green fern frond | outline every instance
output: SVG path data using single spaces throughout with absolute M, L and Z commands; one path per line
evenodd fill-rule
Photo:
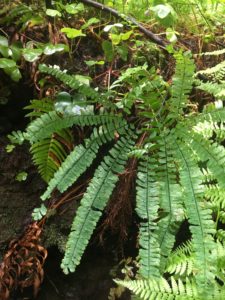
M 91 112 L 85 111 L 80 114 L 72 115 L 64 114 L 66 115 L 61 115 L 54 111 L 47 113 L 42 115 L 37 119 L 30 123 L 31 124 L 27 127 L 26 134 L 27 139 L 32 143 L 50 137 L 52 133 L 59 131 L 62 129 L 72 127 L 73 125 L 84 126 L 94 126 L 111 123 L 122 124 L 127 123 L 120 116 L 116 115 L 104 114 L 94 115 L 92 111 Z
M 209 68 L 205 69 L 207 70 L 202 70 L 197 72 L 196 75 L 201 74 L 206 75 L 210 77 L 214 80 L 222 81 L 225 77 L 225 61 L 222 61 L 222 62 L 213 67 Z
M 42 98 L 41 100 L 37 100 L 35 99 L 31 100 L 29 105 L 24 107 L 25 110 L 32 110 L 30 113 L 26 114 L 26 117 L 40 117 L 43 113 L 47 113 L 54 110 L 54 104 L 52 100 L 48 98 Z
M 19 24 L 24 23 L 26 17 L 27 19 L 32 17 L 32 9 L 28 6 L 24 4 L 18 4 L 18 2 L 15 6 L 10 4 L 6 9 L 8 9 L 10 13 L 9 13 L 5 16 L 1 18 L 0 23 L 1 24 L 9 24 L 16 20 L 17 18 L 17 22 L 15 23 Z
M 186 106 L 188 102 L 188 96 L 192 88 L 194 71 L 195 67 L 193 60 L 188 53 L 177 52 L 174 56 L 176 60 L 176 68 L 175 73 L 172 79 L 171 96 L 168 103 L 169 114 L 166 119 L 175 119 L 179 118 L 183 114 L 183 110 Z
M 195 82 L 196 88 L 208 93 L 212 95 L 217 99 L 225 99 L 225 83 L 207 82 L 202 82 L 201 80 L 197 80 L 197 79 L 193 82 Z
M 157 279 L 151 277 L 147 280 L 141 280 L 129 281 L 115 280 L 116 283 L 125 287 L 132 291 L 136 295 L 140 297 L 140 299 L 147 300 L 200 300 L 197 289 L 196 284 L 188 279 L 187 278 L 185 284 L 179 279 L 176 281 L 172 276 L 170 285 L 167 280 L 163 278 Z
M 15 144 L 22 145 L 26 138 L 24 133 L 19 130 L 17 131 L 12 131 L 11 134 L 10 134 L 7 136 L 12 144 Z
M 121 138 L 111 150 L 109 155 L 104 158 L 104 160 L 97 169 L 91 182 L 84 196 L 81 201 L 81 204 L 77 211 L 76 216 L 73 222 L 70 234 L 68 240 L 64 257 L 61 266 L 65 273 L 73 272 L 78 264 L 91 236 L 113 190 L 118 180 L 118 175 L 124 171 L 124 167 L 128 157 L 128 154 L 134 145 L 130 135 Z
M 160 256 L 160 252 L 159 243 L 155 232 L 157 228 L 157 224 L 155 220 L 158 218 L 159 200 L 159 185 L 156 181 L 156 175 L 154 169 L 154 165 L 156 164 L 156 160 L 154 158 L 150 159 L 150 158 L 140 162 L 138 170 L 137 179 L 137 194 L 136 203 L 137 201 L 136 210 L 138 215 L 142 221 L 140 225 L 139 234 L 139 244 L 140 248 L 139 250 L 140 264 L 139 271 L 141 275 L 145 278 L 152 276 L 159 277 Z
M 208 168 L 214 175 L 214 176 L 218 181 L 221 187 L 225 187 L 225 168 L 224 164 L 225 158 L 225 151 L 224 147 L 215 142 L 214 143 L 209 140 L 205 140 L 201 135 L 194 132 L 183 126 L 182 128 L 177 127 L 176 132 L 181 138 L 193 151 L 200 161 L 206 162 Z
M 35 143 L 31 147 L 31 151 L 33 158 L 34 164 L 38 166 L 38 170 L 43 179 L 47 182 L 51 179 L 69 153 L 72 147 L 73 143 L 73 139 L 68 129 L 65 129 L 53 134 L 50 138 L 44 139 Z
M 66 85 L 71 88 L 77 90 L 83 95 L 84 95 L 93 100 L 98 100 L 98 102 L 100 98 L 100 94 L 94 89 L 89 86 L 89 85 L 82 83 L 77 79 L 76 79 L 75 75 L 70 75 L 65 72 L 67 71 L 63 71 L 53 66 L 48 66 L 44 64 L 39 64 L 39 71 L 53 76 L 57 79 L 61 81 Z
M 55 173 L 53 178 L 49 183 L 46 192 L 42 195 L 41 199 L 46 200 L 50 195 L 52 191 L 56 188 L 62 193 L 78 179 L 80 175 L 84 173 L 91 164 L 95 158 L 97 154 L 98 150 L 101 145 L 114 139 L 114 134 L 116 130 L 122 134 L 125 132 L 125 127 L 118 128 L 112 124 L 107 125 L 109 126 L 101 126 L 98 131 L 95 127 L 92 135 L 89 139 L 85 140 L 85 146 L 79 145 L 68 155 L 66 159 L 61 166 L 61 168 Z
M 206 199 L 210 200 L 210 203 L 212 203 L 212 206 L 216 208 L 218 211 L 218 208 L 225 209 L 225 189 L 220 187 L 217 185 L 212 185 L 214 186 L 210 186 L 206 189 L 205 194 Z
M 160 184 L 160 207 L 162 211 L 162 215 L 160 221 L 159 219 L 157 234 L 160 247 L 161 251 L 161 271 L 163 271 L 165 267 L 168 258 L 171 252 L 175 242 L 175 237 L 180 225 L 184 218 L 184 213 L 182 201 L 182 191 L 181 187 L 177 182 L 177 168 L 175 163 L 174 154 L 174 143 L 172 139 L 171 141 L 170 134 L 166 136 L 165 132 L 160 134 L 164 137 L 158 140 L 159 147 L 158 152 L 157 178 Z
M 212 217 L 212 212 L 203 201 L 204 189 L 202 182 L 203 177 L 196 162 L 193 159 L 189 148 L 184 144 L 177 144 L 177 154 L 180 159 L 180 180 L 184 189 L 183 196 L 184 206 L 185 204 L 188 219 L 190 224 L 190 230 L 192 234 L 192 239 L 194 254 L 195 255 L 194 266 L 196 269 L 196 282 L 199 288 L 200 293 L 207 294 L 211 287 L 215 273 L 213 260 L 215 262 L 217 258 L 210 255 L 215 246 L 212 235 L 215 233 L 215 226 Z
M 165 267 L 165 272 L 167 272 L 175 276 L 175 275 L 184 276 L 185 278 L 193 273 L 194 267 L 193 260 L 194 262 L 193 249 L 193 245 L 191 240 L 188 240 L 188 241 L 184 243 L 175 249 L 171 254 L 168 259 L 166 269 Z

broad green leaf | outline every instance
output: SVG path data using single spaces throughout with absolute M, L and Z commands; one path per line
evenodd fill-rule
M 30 49 L 26 48 L 24 49 L 23 50 L 23 56 L 25 60 L 29 62 L 33 62 L 37 60 L 37 58 L 38 60 L 43 51 L 42 49 Z
M 68 51 L 68 46 L 64 44 L 57 44 L 55 45 L 51 44 L 47 44 L 46 46 L 45 44 L 44 50 L 44 54 L 47 55 L 51 55 L 57 52 L 66 51 Z
M 0 58 L 0 68 L 4 68 L 2 69 L 8 68 L 12 68 L 16 66 L 16 62 L 14 60 L 6 58 Z
M 19 42 L 17 42 L 13 44 L 10 47 L 10 48 L 12 52 L 11 57 L 12 55 L 13 60 L 17 61 L 21 58 L 22 50 L 22 44 Z
M 81 3 L 77 4 L 67 4 L 65 7 L 66 12 L 70 14 L 76 14 L 82 11 L 84 11 L 84 5 Z
M 10 55 L 10 49 L 6 46 L 4 46 L 0 45 L 0 52 L 3 57 L 8 58 Z
M 121 34 L 122 41 L 123 40 L 128 40 L 133 33 L 133 30 L 129 30 L 131 31 L 128 31 L 124 33 Z
M 172 28 L 167 28 L 166 32 L 166 36 L 168 40 L 172 43 L 176 42 L 177 41 L 177 37 L 176 35 L 177 31 L 176 33 Z
M 79 37 L 82 36 L 86 36 L 86 34 L 82 33 L 82 30 L 75 29 L 73 28 L 65 27 L 61 29 L 61 32 L 67 33 L 66 34 L 67 37 L 72 39 L 73 38 Z
M 104 61 L 100 60 L 102 61 L 98 61 L 90 60 L 89 61 L 85 61 L 86 65 L 90 67 L 96 65 L 104 65 Z
M 151 10 L 155 12 L 157 16 L 161 19 L 163 19 L 168 16 L 171 12 L 171 7 L 168 5 L 158 4 L 160 5 L 157 5 L 151 8 Z
M 121 57 L 123 61 L 127 61 L 128 53 L 128 49 L 127 45 L 121 45 L 117 46 L 117 51 L 120 56 Z
M 39 16 L 35 16 L 29 19 L 29 27 L 32 27 L 45 23 L 45 19 L 43 17 Z
M 94 24 L 96 24 L 100 22 L 100 20 L 96 18 L 91 18 L 80 28 L 85 29 Z
M 19 71 L 18 67 L 14 67 L 16 68 L 12 68 L 10 72 L 10 76 L 13 81 L 18 82 L 22 77 L 20 70 Z
M 57 10 L 51 9 L 47 9 L 46 11 L 46 15 L 53 17 L 59 16 L 60 17 L 63 15 Z
M 102 46 L 104 53 L 105 56 L 107 61 L 110 62 L 113 60 L 114 55 L 114 51 L 112 43 L 106 40 L 107 41 L 103 41 Z
M 110 33 L 110 35 L 109 36 L 112 41 L 113 45 L 118 45 L 121 41 L 121 35 L 120 34 L 116 34 Z
M 3 46 L 8 47 L 8 39 L 4 36 L 0 35 L 0 46 Z

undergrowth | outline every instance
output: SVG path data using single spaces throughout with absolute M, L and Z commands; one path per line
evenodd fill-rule
M 93 175 L 87 186 L 73 220 L 61 266 L 66 274 L 75 271 L 94 232 L 107 209 L 109 224 L 117 223 L 126 238 L 128 222 L 122 222 L 119 213 L 115 213 L 117 204 L 122 215 L 131 218 L 132 212 L 126 215 L 124 211 L 133 207 L 129 193 L 135 193 L 135 214 L 138 221 L 138 255 L 136 259 L 138 269 L 134 277 L 124 280 L 114 280 L 119 284 L 130 289 L 139 299 L 224 299 L 224 264 L 225 260 L 224 243 L 224 222 L 225 164 L 224 133 L 225 111 L 223 106 L 225 65 L 224 60 L 224 49 L 196 54 L 194 58 L 191 52 L 175 43 L 175 37 L 171 46 L 163 47 L 164 53 L 138 38 L 139 34 L 131 24 L 110 22 L 102 29 L 101 20 L 92 18 L 79 21 L 75 30 L 72 15 L 88 16 L 82 3 L 70 4 L 58 0 L 56 6 L 47 11 L 47 15 L 54 18 L 54 29 L 58 43 L 43 42 L 34 45 L 31 52 L 27 45 L 20 45 L 21 55 L 12 67 L 17 71 L 20 60 L 34 62 L 35 74 L 33 79 L 40 92 L 41 97 L 32 101 L 26 109 L 31 110 L 29 124 L 24 132 L 13 132 L 9 137 L 12 143 L 29 142 L 31 155 L 48 187 L 41 197 L 43 204 L 32 213 L 35 221 L 49 217 L 51 198 L 55 191 L 66 194 L 88 170 L 93 170 Z M 76 61 L 75 55 L 85 51 L 82 41 L 90 43 L 95 36 L 100 52 L 98 57 L 85 52 L 85 60 L 78 67 L 83 74 L 76 74 L 76 67 L 69 66 Z M 169 25 L 160 22 L 161 26 L 173 26 L 176 12 L 181 7 L 167 0 L 167 12 L 174 18 Z M 219 61 L 200 70 L 197 61 L 206 57 L 216 57 Z M 147 44 L 157 58 L 157 63 L 150 64 L 143 53 Z M 50 64 L 52 54 L 56 61 L 60 51 L 62 56 L 68 54 L 65 69 L 62 63 L 58 65 Z M 188 224 L 189 238 L 178 241 L 179 230 L 184 224 Z M 58 28 L 55 21 L 59 17 L 63 21 L 71 19 L 71 27 Z M 205 21 L 206 12 L 204 2 L 193 1 Z M 210 101 L 201 101 L 201 110 L 195 97 L 202 92 Z M 4 63 L 14 59 L 10 52 L 2 52 Z M 124 11 L 133 5 L 121 0 L 119 8 Z M 75 129 L 86 133 L 78 138 L 74 135 Z M 8 66 L 2 69 L 13 78 L 13 71 L 8 72 Z M 25 5 L 23 11 L 30 16 L 29 7 Z M 157 2 L 151 11 L 160 14 L 156 8 Z M 11 44 L 2 38 L 10 51 Z M 207 23 L 211 31 L 215 23 Z M 13 21 L 5 17 L 4 23 Z M 170 67 L 162 63 L 163 58 Z M 50 35 L 54 32 L 48 27 Z M 129 190 L 131 183 L 135 186 Z

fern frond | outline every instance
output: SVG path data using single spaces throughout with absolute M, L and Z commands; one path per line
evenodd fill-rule
M 157 174 L 158 180 L 160 184 L 160 207 L 162 211 L 162 216 L 158 224 L 158 229 L 157 231 L 158 239 L 161 251 L 161 272 L 163 272 L 168 258 L 171 252 L 175 242 L 175 237 L 180 225 L 184 218 L 184 213 L 182 201 L 182 193 L 181 186 L 177 182 L 177 168 L 175 163 L 174 154 L 174 143 L 172 139 L 171 141 L 170 135 L 166 135 L 165 133 L 161 133 L 162 137 L 158 142 L 159 146 L 158 153 L 159 158 L 158 159 Z
M 170 285 L 167 280 L 163 278 L 158 279 L 152 278 L 147 279 L 149 280 L 141 280 L 129 281 L 115 280 L 116 283 L 125 287 L 132 291 L 136 295 L 140 297 L 140 299 L 147 300 L 187 300 L 200 300 L 198 293 L 197 288 L 195 283 L 187 279 L 185 284 L 179 279 L 176 281 L 172 276 Z
M 46 191 L 41 197 L 42 200 L 46 200 L 50 195 L 52 191 L 56 188 L 62 193 L 78 179 L 80 175 L 84 173 L 91 164 L 95 158 L 97 154 L 99 147 L 103 144 L 114 139 L 114 134 L 117 129 L 120 134 L 124 133 L 125 127 L 118 128 L 112 124 L 107 125 L 109 126 L 103 126 L 99 128 L 99 131 L 95 128 L 90 138 L 85 141 L 85 146 L 79 145 L 68 155 L 66 159 L 61 166 L 61 168 L 55 173 L 53 178 L 49 183 Z
M 214 267 L 214 262 L 216 261 L 216 257 L 212 257 L 211 253 L 214 247 L 215 247 L 212 236 L 215 232 L 215 226 L 212 217 L 212 212 L 203 201 L 204 189 L 202 182 L 203 177 L 196 162 L 193 159 L 189 149 L 185 144 L 177 144 L 177 154 L 180 159 L 180 180 L 184 189 L 183 196 L 184 205 L 185 205 L 192 235 L 192 240 L 195 258 L 194 262 L 194 266 L 196 269 L 196 282 L 201 293 L 206 294 L 210 290 L 214 277 L 215 272 Z
M 24 22 L 24 18 L 30 18 L 32 15 L 32 9 L 28 6 L 24 4 L 18 4 L 18 2 L 15 6 L 11 5 L 9 5 L 7 9 L 11 12 L 6 15 L 6 16 L 1 18 L 0 23 L 1 24 L 7 24 L 7 25 L 18 19 L 17 24 L 25 23 Z
M 218 56 L 224 54 L 225 54 L 225 49 L 219 49 L 221 50 L 217 50 L 209 52 L 205 52 L 200 55 L 209 56 Z
M 157 227 L 156 219 L 158 218 L 159 200 L 159 185 L 156 181 L 156 175 L 153 167 L 156 163 L 156 159 L 149 159 L 151 158 L 141 161 L 138 168 L 137 181 L 137 185 L 136 210 L 138 215 L 142 221 L 140 225 L 139 234 L 139 250 L 140 264 L 139 271 L 141 275 L 145 278 L 152 276 L 159 277 L 160 256 L 160 252 L 159 243 L 155 232 Z
M 214 80 L 222 81 L 225 77 L 225 61 L 222 61 L 222 62 L 213 67 L 209 68 L 205 69 L 207 70 L 202 70 L 197 72 L 196 75 L 201 74 L 206 75 L 210 77 Z
M 35 99 L 31 100 L 29 105 L 24 107 L 25 110 L 32 110 L 30 113 L 26 114 L 26 117 L 40 117 L 43 113 L 47 113 L 54 110 L 54 104 L 52 100 L 48 98 L 42 98 L 41 100 L 37 100 Z
M 195 82 L 196 88 L 208 93 L 212 95 L 217 99 L 221 99 L 224 100 L 225 98 L 225 83 L 207 82 L 202 82 L 201 80 L 197 80 L 197 79 L 193 82 Z
M 188 96 L 192 88 L 194 71 L 195 67 L 193 60 L 191 58 L 189 53 L 183 53 L 179 52 L 174 55 L 176 62 L 176 68 L 175 73 L 172 79 L 173 81 L 171 89 L 171 97 L 168 103 L 169 114 L 166 119 L 175 119 L 179 118 L 183 114 L 183 110 L 186 106 L 188 102 Z
M 48 66 L 44 64 L 39 64 L 39 71 L 53 76 L 57 79 L 61 81 L 66 85 L 71 88 L 79 91 L 82 95 L 84 95 L 93 100 L 99 100 L 100 96 L 100 94 L 94 89 L 89 86 L 89 85 L 82 83 L 78 80 L 76 78 L 74 75 L 70 75 L 65 72 L 67 71 L 63 71 L 53 66 Z
M 73 272 L 78 264 L 91 236 L 112 192 L 118 180 L 118 174 L 124 171 L 124 167 L 128 157 L 128 153 L 134 145 L 130 135 L 121 138 L 111 150 L 109 155 L 104 158 L 104 160 L 97 169 L 91 182 L 84 196 L 81 201 L 81 204 L 77 211 L 76 216 L 73 222 L 70 234 L 68 240 L 64 257 L 61 266 L 65 273 Z
M 68 128 L 74 125 L 83 126 L 94 126 L 111 123 L 124 124 L 125 121 L 121 117 L 116 115 L 104 114 L 94 115 L 93 112 L 88 112 L 86 111 L 81 114 L 72 115 L 64 114 L 66 115 L 61 115 L 54 111 L 47 113 L 42 115 L 38 118 L 29 124 L 26 131 L 26 136 L 28 140 L 32 143 L 50 137 L 52 133 L 60 131 L 61 129 Z
M 225 151 L 224 147 L 215 142 L 214 143 L 204 139 L 201 135 L 189 130 L 189 129 L 183 126 L 182 128 L 177 128 L 176 132 L 182 139 L 193 151 L 196 155 L 201 161 L 206 162 L 208 169 L 212 172 L 214 176 L 218 181 L 221 187 L 225 187 L 225 168 L 224 164 L 225 160 Z M 189 134 L 186 133 L 188 132 Z
M 38 142 L 34 143 L 31 147 L 32 158 L 34 162 L 38 167 L 38 170 L 43 179 L 47 182 L 52 178 L 54 174 L 58 169 L 67 156 L 70 151 L 71 147 L 65 147 L 69 144 L 72 145 L 72 141 L 73 139 L 68 129 L 64 129 L 54 134 L 50 137 Z
M 193 247 L 192 242 L 193 241 L 189 240 L 188 241 L 177 248 L 173 251 L 169 257 L 167 262 L 166 271 L 174 276 L 177 275 L 186 277 L 191 275 L 192 273 L 193 275 L 194 268 L 194 264 Z
M 206 189 L 205 194 L 206 199 L 210 200 L 210 203 L 212 203 L 212 206 L 216 208 L 218 211 L 218 207 L 219 208 L 225 209 L 225 189 L 220 187 L 217 185 L 212 185 L 214 186 L 210 186 Z

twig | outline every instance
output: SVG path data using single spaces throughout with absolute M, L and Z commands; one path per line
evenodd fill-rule
M 80 0 L 80 2 L 94 7 L 101 10 L 109 13 L 116 17 L 121 19 L 125 19 L 128 22 L 133 24 L 143 33 L 152 41 L 161 47 L 165 50 L 166 44 L 163 40 L 156 36 L 154 33 L 147 29 L 143 26 L 135 19 L 133 17 L 127 16 L 110 7 L 107 6 L 92 0 Z

